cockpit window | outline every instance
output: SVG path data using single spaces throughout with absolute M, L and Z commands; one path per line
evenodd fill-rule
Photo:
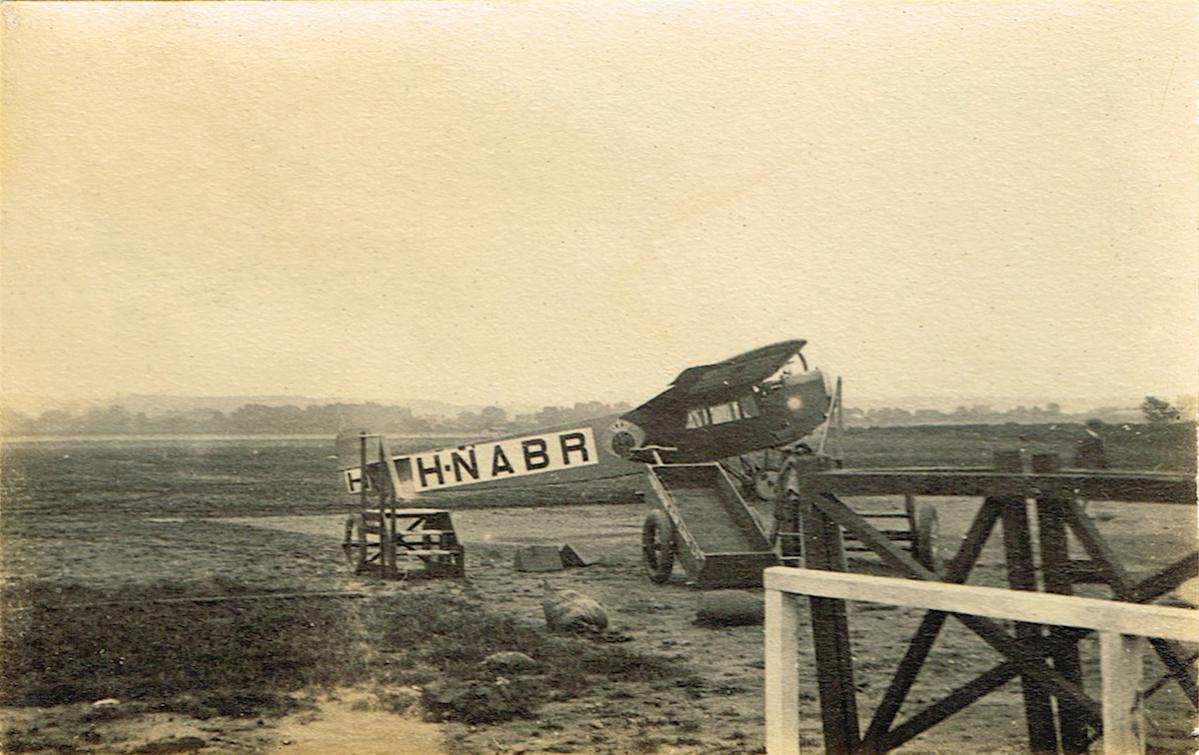
M 686 429 L 695 429 L 760 416 L 760 410 L 756 400 L 752 394 L 747 394 L 736 400 L 702 408 L 693 409 L 688 412 L 686 424 Z

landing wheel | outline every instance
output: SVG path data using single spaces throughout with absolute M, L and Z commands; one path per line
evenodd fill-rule
M 731 465 L 725 466 L 740 482 L 747 497 L 771 504 L 776 499 L 781 469 L 786 460 L 786 455 L 777 449 L 772 448 L 755 455 L 743 455 L 739 457 L 740 468 Z
M 932 505 L 922 504 L 915 509 L 912 526 L 913 526 L 912 554 L 916 561 L 930 570 L 939 574 L 944 571 L 944 563 L 939 544 L 939 524 L 936 509 Z
M 367 547 L 365 518 L 360 514 L 350 516 L 345 523 L 345 530 L 342 548 L 348 563 L 354 569 L 355 573 L 360 573 L 365 566 L 367 559 Z
M 781 471 L 769 469 L 760 469 L 754 475 L 752 479 L 752 485 L 754 493 L 759 500 L 766 501 L 774 501 L 778 493 Z
M 666 514 L 661 511 L 653 511 L 645 519 L 642 532 L 642 557 L 649 579 L 656 583 L 664 583 L 668 581 L 673 569 L 675 553 L 674 528 Z

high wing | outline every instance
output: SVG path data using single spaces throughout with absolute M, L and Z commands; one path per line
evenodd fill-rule
M 702 398 L 712 393 L 762 382 L 794 358 L 806 344 L 805 340 L 795 339 L 780 342 L 756 349 L 715 364 L 687 368 L 671 383 L 671 388 L 645 404 L 649 405 L 665 397 L 682 392 Z
M 713 403 L 724 397 L 734 396 L 746 389 L 763 382 L 790 362 L 806 344 L 806 340 L 796 339 L 768 345 L 715 364 L 690 367 L 679 374 L 668 389 L 623 416 L 627 419 L 643 426 L 656 425 L 655 420 L 680 409 Z

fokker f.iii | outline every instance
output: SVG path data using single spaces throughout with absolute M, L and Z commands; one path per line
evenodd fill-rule
M 345 549 L 359 569 L 393 571 L 394 558 L 414 555 L 423 566 L 461 574 L 461 547 L 452 533 L 447 510 L 398 508 L 448 490 L 563 484 L 645 474 L 657 506 L 647 515 L 642 534 L 643 557 L 650 578 L 661 583 L 669 579 L 676 557 L 697 584 L 712 587 L 754 583 L 764 566 L 779 562 L 786 533 L 779 531 L 772 517 L 759 514 L 744 497 L 772 501 L 781 467 L 793 456 L 822 456 L 829 431 L 840 417 L 840 384 L 809 365 L 803 354 L 804 340 L 789 340 L 765 346 L 714 364 L 691 367 L 680 373 L 666 390 L 628 412 L 464 445 L 393 455 L 382 437 L 356 431 L 342 432 L 337 441 L 340 471 L 347 490 L 367 498 L 377 490 L 380 505 L 347 523 Z

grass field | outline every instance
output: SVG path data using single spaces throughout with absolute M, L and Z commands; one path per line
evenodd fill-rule
M 508 550 L 470 543 L 467 583 L 373 583 L 353 578 L 340 561 L 335 532 L 320 536 L 229 523 L 214 518 L 336 514 L 353 511 L 358 502 L 339 493 L 330 440 L 179 441 L 61 442 L 4 446 L 1 535 L 4 583 L 0 595 L 0 704 L 6 706 L 5 752 L 75 752 L 269 751 L 281 745 L 276 727 L 345 689 L 370 689 L 369 708 L 408 717 L 417 711 L 450 721 L 446 746 L 455 751 L 604 752 L 748 752 L 761 747 L 760 628 L 704 630 L 690 626 L 695 595 L 683 585 L 652 586 L 639 575 L 636 529 L 609 546 L 600 565 L 560 578 L 603 599 L 619 619 L 618 644 L 547 634 L 538 616 L 535 576 L 512 573 Z M 1068 457 L 1079 427 L 999 427 L 854 429 L 842 439 L 847 466 L 986 465 L 994 448 L 1058 449 Z M 1153 505 L 1143 517 L 1112 510 L 1111 541 L 1129 553 L 1132 568 L 1145 568 L 1170 555 L 1155 543 L 1194 548 L 1193 512 Z M 1194 428 L 1134 429 L 1108 428 L 1107 447 L 1113 466 L 1194 472 Z M 636 478 L 567 489 L 518 490 L 443 499 L 452 507 L 548 505 L 565 501 L 635 502 Z M 521 650 L 539 660 L 541 671 L 512 680 L 479 665 L 495 650 Z M 948 730 L 925 745 L 983 751 L 1020 751 L 972 737 L 970 725 Z M 855 638 L 911 624 L 888 611 L 855 613 Z M 1019 736 L 1019 708 L 979 707 L 987 726 Z M 863 649 L 863 668 L 881 667 L 899 645 Z M 1177 696 L 1164 689 L 1165 711 L 1177 711 Z M 968 661 L 972 651 L 963 643 L 948 656 Z M 117 706 L 92 708 L 91 701 L 118 698 Z M 942 668 L 946 685 L 963 671 Z M 979 573 L 1003 578 L 995 565 Z M 1159 721 L 1166 733 L 1182 729 Z
M 357 504 L 338 487 L 331 440 L 180 440 L 90 442 L 86 440 L 11 445 L 0 448 L 1 492 L 8 519 L 53 512 L 190 516 L 237 516 L 337 512 Z M 1023 447 L 1035 451 L 1058 451 L 1068 463 L 1074 444 L 1084 433 L 1077 425 L 990 425 L 850 429 L 832 449 L 851 467 L 912 466 L 988 466 L 994 450 Z M 1110 426 L 1104 433 L 1112 467 L 1194 473 L 1196 461 L 1195 426 L 1187 424 L 1159 428 Z M 520 488 L 482 493 L 452 492 L 441 494 L 449 507 L 535 505 L 572 500 L 629 502 L 641 483 L 635 478 L 594 483 Z M 423 449 L 428 442 L 410 440 L 392 444 L 396 453 Z
M 1054 452 L 1061 454 L 1064 466 L 1070 466 L 1075 444 L 1086 434 L 1079 425 L 1014 425 L 993 425 L 928 426 L 850 429 L 845 436 L 843 456 L 847 466 L 868 467 L 923 465 L 934 466 L 990 466 L 993 450 L 1023 448 L 1033 453 Z M 1101 432 L 1111 467 L 1119 469 L 1135 469 L 1194 473 L 1196 469 L 1196 437 L 1194 424 L 1185 423 L 1161 427 L 1107 425 Z

